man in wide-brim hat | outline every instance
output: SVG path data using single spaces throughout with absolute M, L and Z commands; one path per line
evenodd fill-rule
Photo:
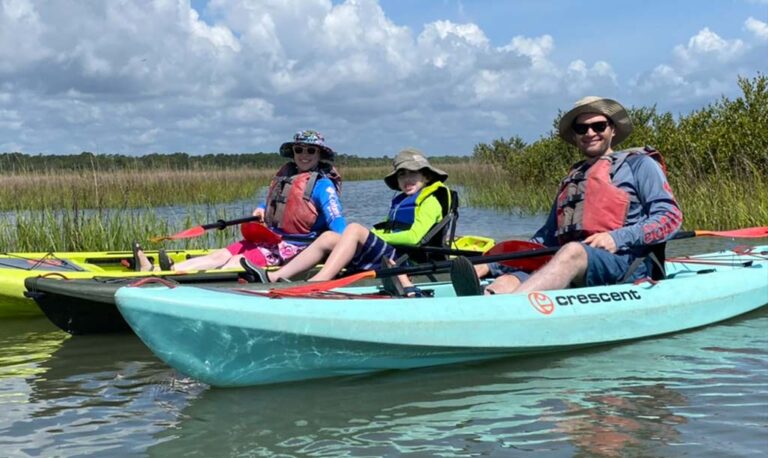
M 582 152 L 584 160 L 576 163 L 561 183 L 548 219 L 531 240 L 549 246 L 561 247 L 550 262 L 534 273 L 513 270 L 494 264 L 477 268 L 479 274 L 490 272 L 498 278 L 484 290 L 486 294 L 543 290 L 566 288 L 571 285 L 590 286 L 621 283 L 651 276 L 658 277 L 663 269 L 663 244 L 675 235 L 682 223 L 682 214 L 673 196 L 664 171 L 661 154 L 649 147 L 614 152 L 613 148 L 632 134 L 633 126 L 626 109 L 613 99 L 591 96 L 580 99 L 559 121 L 559 136 Z M 477 279 L 467 278 L 472 269 L 462 268 L 460 260 L 455 270 L 454 286 L 458 294 L 481 293 Z

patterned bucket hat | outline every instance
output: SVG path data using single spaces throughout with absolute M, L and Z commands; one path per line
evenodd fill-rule
M 320 150 L 321 160 L 332 162 L 335 157 L 334 151 L 329 147 L 325 145 L 325 140 L 323 136 L 320 132 L 313 130 L 303 130 L 295 134 L 292 142 L 287 142 L 282 144 L 279 151 L 281 156 L 289 158 L 293 158 L 293 148 L 295 145 L 314 146 Z

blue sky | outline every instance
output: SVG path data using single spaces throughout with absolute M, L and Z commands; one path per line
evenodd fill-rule
M 613 97 L 630 106 L 652 106 L 675 114 L 687 113 L 725 96 L 738 96 L 737 75 L 751 77 L 768 70 L 768 0 L 607 2 L 600 1 L 295 0 L 127 0 L 121 2 L 0 0 L 0 152 L 73 153 L 84 152 L 131 154 L 186 152 L 194 154 L 274 151 L 297 130 L 314 127 L 324 133 L 330 146 L 341 152 L 366 156 L 393 155 L 404 146 L 415 146 L 430 154 L 470 154 L 475 144 L 517 134 L 532 142 L 549 131 L 558 110 L 564 110 L 586 94 Z

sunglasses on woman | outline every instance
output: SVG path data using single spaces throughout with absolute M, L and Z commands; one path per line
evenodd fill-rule
M 294 146 L 293 149 L 293 153 L 296 154 L 300 154 L 304 153 L 306 154 L 313 155 L 317 153 L 318 149 L 314 147 L 310 147 Z
M 590 128 L 596 133 L 603 133 L 610 123 L 607 121 L 598 121 L 600 122 L 586 123 L 574 123 L 572 128 L 576 134 L 582 135 L 586 134 Z

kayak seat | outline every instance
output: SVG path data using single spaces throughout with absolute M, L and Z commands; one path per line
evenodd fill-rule
M 458 208 L 459 206 L 459 199 L 457 191 L 441 188 L 446 190 L 447 193 L 436 192 L 435 195 L 443 207 L 443 215 L 442 219 L 432 226 L 417 245 L 413 248 L 408 248 L 398 247 L 398 252 L 407 254 L 410 261 L 416 263 L 421 263 L 446 260 L 449 256 L 443 253 L 427 252 L 418 249 L 421 247 L 434 247 L 447 249 L 451 247 L 455 237 L 456 227 L 459 216 Z
M 667 278 L 666 272 L 664 267 L 666 258 L 665 254 L 666 242 L 658 244 L 652 246 L 650 251 L 647 256 L 638 257 L 632 262 L 623 278 L 621 283 L 627 282 L 640 264 L 650 262 L 649 268 L 651 273 L 650 278 L 655 281 L 663 280 Z

